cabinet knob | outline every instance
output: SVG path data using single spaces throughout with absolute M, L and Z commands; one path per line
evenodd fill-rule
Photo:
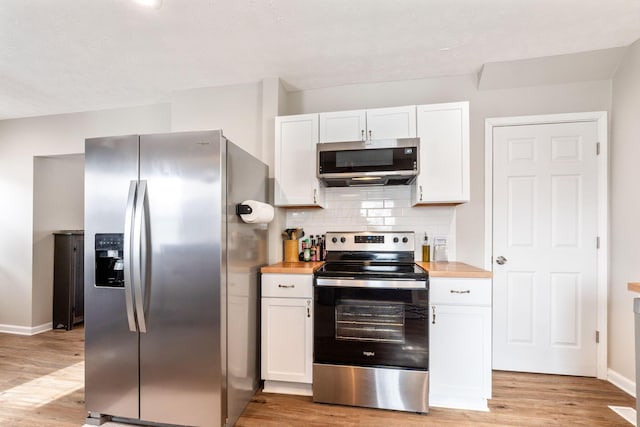
M 369 130 L 369 138 L 371 141 L 372 137 L 372 130 Z
M 364 141 L 365 139 L 365 130 L 361 130 L 361 140 Z

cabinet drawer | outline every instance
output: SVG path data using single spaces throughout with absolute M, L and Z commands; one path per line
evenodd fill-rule
M 479 278 L 430 278 L 430 301 L 434 304 L 478 305 L 491 306 L 492 296 L 491 279 Z
M 313 275 L 309 274 L 262 274 L 262 297 L 297 298 L 312 298 L 313 294 Z

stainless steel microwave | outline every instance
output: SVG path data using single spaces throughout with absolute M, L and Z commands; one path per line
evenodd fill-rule
M 401 138 L 403 139 L 375 140 L 317 144 L 317 176 L 328 186 L 334 187 L 349 186 L 380 185 L 403 185 L 413 183 L 419 171 L 419 138 Z

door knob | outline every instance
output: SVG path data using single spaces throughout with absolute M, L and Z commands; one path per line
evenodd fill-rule
M 504 265 L 507 261 L 506 257 L 500 256 L 496 258 L 496 263 L 500 265 Z

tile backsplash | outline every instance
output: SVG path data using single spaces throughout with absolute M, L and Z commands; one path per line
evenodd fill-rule
M 456 238 L 456 212 L 454 206 L 429 206 L 411 207 L 411 186 L 390 186 L 386 187 L 359 187 L 325 188 L 325 209 L 286 209 L 286 228 L 303 227 L 305 236 L 323 234 L 329 231 L 414 231 L 416 235 L 416 260 L 421 260 L 421 247 L 425 231 L 428 235 L 432 245 L 435 237 L 443 237 L 447 239 L 448 253 L 449 260 L 455 260 L 456 254 L 455 242 Z

